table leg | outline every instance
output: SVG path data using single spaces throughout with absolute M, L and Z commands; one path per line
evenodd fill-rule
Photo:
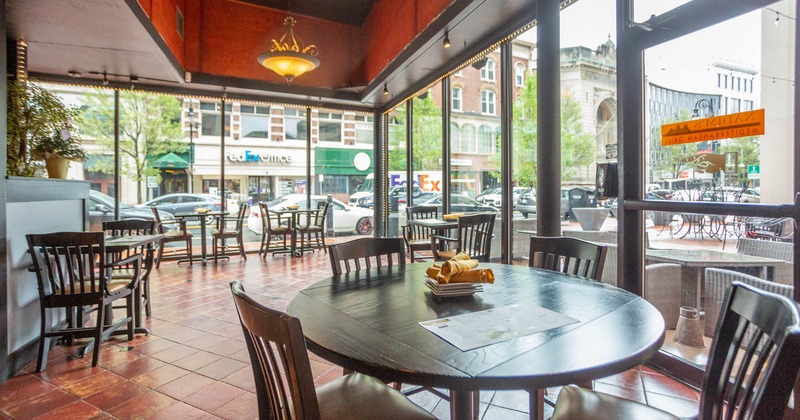
M 206 234 L 206 218 L 202 216 L 198 218 L 200 223 L 201 241 L 201 261 L 203 266 L 205 266 L 207 262 L 207 257 Z
M 477 413 L 473 413 L 473 392 L 469 391 L 464 391 L 450 390 L 450 408 L 451 420 L 470 420 L 476 418 Z
M 290 247 L 292 256 L 298 256 L 297 249 L 297 233 L 296 229 L 297 221 L 297 217 L 298 217 L 297 213 L 292 213 L 291 224 L 291 242 Z
M 532 420 L 543 420 L 544 408 L 544 389 L 535 389 L 529 391 L 529 418 Z

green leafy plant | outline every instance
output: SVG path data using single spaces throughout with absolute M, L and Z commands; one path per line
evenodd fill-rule
M 43 166 L 41 160 L 46 156 L 58 155 L 59 149 L 68 155 L 62 157 L 81 160 L 85 156 L 80 148 L 81 140 L 77 135 L 63 136 L 62 132 L 68 132 L 72 124 L 76 124 L 80 115 L 78 109 L 66 106 L 59 98 L 32 81 L 7 80 L 7 176 L 34 176 L 42 172 Z

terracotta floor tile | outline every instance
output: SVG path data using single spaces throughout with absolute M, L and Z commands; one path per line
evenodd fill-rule
M 253 372 L 251 367 L 248 366 L 222 379 L 222 381 L 229 384 L 245 390 L 251 392 L 255 392 L 255 384 L 253 376 Z
M 651 406 L 668 412 L 674 415 L 686 418 L 698 414 L 699 403 L 667 395 L 647 393 L 647 404 Z
M 210 346 L 205 349 L 209 352 L 225 356 L 244 350 L 246 351 L 246 344 L 242 341 L 240 341 L 234 338 L 227 338 L 226 340 L 212 346 Z
M 165 363 L 150 357 L 143 357 L 128 363 L 111 368 L 110 370 L 126 378 L 131 378 L 165 365 Z
M 56 388 L 56 386 L 46 381 L 38 376 L 25 373 L 21 373 L 9 379 L 0 389 L 0 411 L 9 406 L 52 390 Z
M 631 370 L 607 377 L 598 379 L 593 382 L 597 383 L 600 382 L 605 384 L 618 386 L 628 388 L 643 390 L 643 385 L 640 371 L 637 369 L 631 369 Z
M 187 346 L 181 345 L 179 346 L 170 347 L 164 350 L 151 354 L 151 357 L 155 359 L 160 360 L 166 363 L 172 363 L 178 360 L 190 357 L 191 356 L 199 351 L 198 349 Z
M 595 382 L 594 386 L 594 390 L 641 403 L 646 404 L 646 399 L 644 390 L 642 389 L 629 388 L 606 384 L 601 382 Z
M 224 419 L 251 419 L 258 418 L 258 406 L 257 397 L 253 392 L 248 392 L 241 395 L 217 409 L 212 413 Z
M 194 371 L 216 361 L 222 359 L 222 356 L 204 351 L 198 351 L 188 356 L 177 360 L 171 363 L 174 365 L 185 369 Z
M 248 364 L 235 360 L 226 358 L 224 358 L 196 370 L 197 373 L 219 380 L 243 368 L 248 366 Z
M 132 381 L 150 388 L 156 388 L 188 374 L 189 371 L 173 365 L 165 365 L 131 378 Z
M 177 346 L 179 344 L 168 339 L 160 338 L 156 338 L 152 340 L 141 344 L 134 347 L 133 351 L 146 355 L 151 355 L 171 347 Z
M 206 333 L 201 336 L 183 343 L 184 345 L 200 349 L 207 349 L 207 348 L 228 340 L 228 338 L 215 334 L 210 333 Z
M 246 392 L 239 388 L 220 382 L 215 382 L 207 387 L 199 390 L 184 399 L 183 401 L 208 412 L 212 412 L 233 400 Z
M 66 405 L 78 400 L 77 398 L 59 389 L 54 389 L 27 399 L 19 402 L 19 403 L 3 409 L 3 413 L 13 418 L 23 419 L 24 418 L 32 418 Z
M 124 382 L 111 387 L 85 398 L 85 401 L 94 405 L 106 411 L 142 394 L 149 392 L 149 388 L 143 386 L 139 384 L 127 380 Z
M 62 420 L 67 419 L 72 420 L 91 419 L 103 413 L 99 408 L 98 408 L 82 400 L 78 400 L 48 412 L 35 418 L 38 420 Z
M 148 418 L 150 420 L 174 420 L 178 419 L 183 420 L 189 420 L 202 419 L 210 417 L 208 413 L 202 410 L 185 403 L 179 401 L 157 412 Z
M 699 401 L 699 392 L 668 377 L 661 374 L 642 373 L 642 378 L 644 386 L 644 389 L 648 394 L 653 393 L 672 396 L 692 401 Z
M 79 398 L 84 398 L 108 388 L 117 385 L 126 381 L 126 379 L 110 371 L 100 371 L 98 373 L 79 380 L 72 382 L 61 387 L 65 391 Z
M 108 413 L 120 419 L 138 419 L 147 417 L 177 402 L 173 398 L 155 391 L 149 391 L 149 392 L 139 395 L 131 399 L 120 405 L 108 410 Z
M 191 371 L 190 373 L 158 387 L 156 390 L 179 400 L 182 400 L 199 390 L 207 387 L 214 383 L 215 380 L 198 374 Z

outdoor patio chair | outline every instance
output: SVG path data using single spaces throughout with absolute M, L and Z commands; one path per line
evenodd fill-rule
M 448 260 L 460 252 L 464 252 L 470 255 L 471 258 L 484 262 L 489 262 L 490 258 L 492 233 L 496 216 L 496 213 L 478 213 L 478 214 L 462 216 L 458 218 L 458 225 L 456 229 L 455 236 L 449 237 L 438 235 L 431 235 L 431 241 L 430 245 L 435 261 L 441 261 Z M 449 248 L 445 248 L 444 245 L 449 245 Z
M 726 291 L 721 319 L 716 325 L 716 333 L 709 356 L 700 396 L 699 419 L 741 418 L 752 419 L 778 419 L 783 418 L 800 366 L 800 312 L 796 303 L 787 297 L 764 291 L 740 282 L 734 282 Z M 679 419 L 669 413 L 634 401 L 572 386 L 565 386 L 559 395 L 552 420 L 579 419 Z M 749 334 L 749 328 L 755 329 L 755 334 Z
M 244 205 L 240 205 L 237 215 L 233 217 L 229 216 L 221 216 L 217 218 L 217 227 L 211 232 L 212 242 L 212 251 L 213 252 L 215 264 L 220 256 L 227 257 L 232 254 L 228 251 L 228 247 L 225 242 L 230 239 L 235 239 L 238 254 L 244 259 L 247 259 L 244 247 L 243 236 L 244 221 L 246 220 L 246 214 L 248 210 L 248 206 Z M 232 221 L 236 222 L 233 230 L 228 229 L 227 224 Z
M 38 283 L 40 312 L 40 332 L 38 342 L 37 373 L 46 368 L 51 337 L 64 337 L 70 341 L 74 338 L 94 338 L 92 366 L 98 366 L 101 340 L 120 327 L 127 324 L 128 341 L 134 339 L 134 304 L 133 293 L 137 286 L 141 260 L 140 255 L 109 263 L 111 256 L 106 254 L 104 232 L 61 232 L 48 234 L 30 234 L 26 237 Z M 108 325 L 104 308 L 122 297 L 126 299 L 126 316 Z M 133 268 L 132 280 L 120 282 L 110 281 L 108 274 L 112 268 L 128 265 Z M 95 326 L 84 327 L 84 316 L 87 310 L 97 311 Z M 66 323 L 54 323 L 52 318 L 57 307 L 66 311 Z
M 162 221 L 156 207 L 151 207 L 157 225 L 158 233 L 166 235 L 160 242 L 158 249 L 158 255 L 156 256 L 155 263 L 156 268 L 159 268 L 161 262 L 164 257 L 164 249 L 166 244 L 170 243 L 181 242 L 186 244 L 183 249 L 172 250 L 172 253 L 167 257 L 171 259 L 186 258 L 192 265 L 192 241 L 193 237 L 192 233 L 187 230 L 185 220 L 176 220 Z M 164 225 L 177 225 L 177 229 L 173 230 L 168 230 Z
M 433 258 L 433 256 L 430 252 L 430 243 L 433 232 L 431 228 L 419 225 L 408 223 L 402 230 L 403 238 L 407 248 L 408 254 L 412 263 L 419 259 Z M 406 215 L 407 221 L 423 219 L 434 219 L 438 218 L 438 208 L 431 206 L 415 206 L 406 208 Z M 423 255 L 418 253 L 423 251 Z
M 359 373 L 350 373 L 317 388 L 315 386 L 300 320 L 286 313 L 265 307 L 246 295 L 240 283 L 234 280 L 230 285 L 249 353 L 255 381 L 260 419 L 317 419 L 321 418 L 340 419 L 365 419 L 386 418 L 409 419 L 436 419 L 433 415 L 414 404 L 399 392 L 390 388 L 378 379 Z
M 600 281 L 606 256 L 606 246 L 570 237 L 548 237 L 532 236 L 530 240 L 529 267 L 541 268 L 575 275 L 593 280 Z

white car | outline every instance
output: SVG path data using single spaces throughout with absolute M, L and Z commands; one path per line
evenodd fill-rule
M 333 213 L 333 229 L 335 233 L 350 233 L 355 232 L 360 235 L 367 235 L 372 233 L 373 229 L 373 211 L 370 209 L 362 208 L 348 205 L 336 199 L 332 199 L 331 206 L 328 211 Z M 267 203 L 269 210 L 285 209 L 288 206 L 297 205 L 301 210 L 306 208 L 306 194 L 289 194 L 268 202 Z M 247 221 L 248 229 L 257 234 L 262 234 L 262 223 L 259 206 L 253 204 L 250 208 L 250 214 Z M 317 195 L 311 195 L 311 208 L 316 209 L 318 203 L 327 200 L 327 196 Z
M 482 201 L 478 201 L 486 205 L 490 205 L 496 208 L 500 208 L 502 204 L 502 195 L 498 188 L 498 191 L 488 194 L 484 196 Z M 512 206 L 516 206 L 518 200 L 521 195 L 527 192 L 531 191 L 531 188 L 521 187 L 514 187 L 512 195 Z

